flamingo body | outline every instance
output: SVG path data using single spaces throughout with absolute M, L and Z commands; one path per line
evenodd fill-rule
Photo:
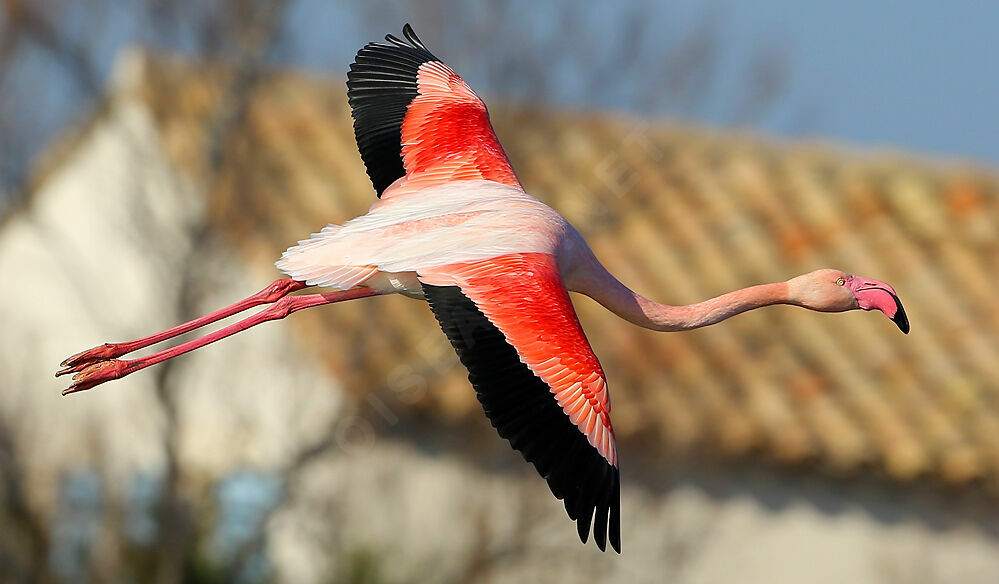
M 587 244 L 557 212 L 515 187 L 477 179 L 416 188 L 405 179 L 388 188 L 367 214 L 339 226 L 331 225 L 286 252 L 276 266 L 297 281 L 346 290 L 361 285 L 387 293 L 396 292 L 426 300 L 470 373 L 469 378 L 494 427 L 540 471 L 577 524 L 584 542 L 593 515 L 594 537 L 603 549 L 609 525 L 611 545 L 619 549 L 619 476 L 606 379 L 576 317 L 559 269 L 558 257 Z
M 774 304 L 789 304 L 827 313 L 858 309 L 883 311 L 906 334 L 910 325 L 895 290 L 886 283 L 825 268 L 782 282 L 752 286 L 688 306 L 671 306 L 651 301 L 628 289 L 601 265 L 579 233 L 554 210 L 524 192 L 491 127 L 485 105 L 454 71 L 437 59 L 406 24 L 403 40 L 387 35 L 388 43 L 371 43 L 360 49 L 348 75 L 348 95 L 359 152 L 379 198 L 366 214 L 339 225 L 331 224 L 287 250 L 276 264 L 288 277 L 231 306 L 137 341 L 101 345 L 68 358 L 57 375 L 75 374 L 66 394 L 81 391 L 185 353 L 267 321 L 278 319 L 305 308 L 395 292 L 426 301 L 456 351 L 491 423 L 538 471 L 564 505 L 584 544 L 591 530 L 598 548 L 621 550 L 618 460 L 606 377 L 582 330 L 569 297 L 569 290 L 584 293 L 626 320 L 652 330 L 675 331 L 710 325 L 745 311 Z M 272 305 L 255 315 L 204 336 L 147 356 L 123 361 L 118 357 L 262 304 Z M 325 293 L 289 295 L 307 286 L 326 287 Z
M 331 225 L 286 251 L 277 263 L 278 268 L 290 276 L 306 283 L 347 289 L 363 282 L 364 270 L 391 273 L 424 271 L 446 265 L 478 261 L 512 253 L 532 253 L 555 254 L 574 230 L 557 212 L 519 189 L 490 181 L 473 180 L 425 185 L 422 181 L 405 179 L 394 184 L 368 212 L 339 226 Z
M 559 213 L 524 192 L 492 128 L 485 105 L 453 70 L 432 56 L 407 25 L 404 41 L 388 36 L 390 44 L 372 43 L 360 50 L 348 76 L 348 92 L 359 150 L 380 198 L 367 213 L 340 226 L 331 225 L 286 251 L 276 266 L 296 281 L 345 290 L 360 286 L 425 298 L 466 368 L 491 424 L 545 476 L 554 494 L 561 499 L 585 542 L 592 519 L 595 540 L 602 550 L 609 538 L 614 549 L 620 549 L 619 473 L 605 376 L 578 322 L 559 268 L 559 255 L 586 243 Z

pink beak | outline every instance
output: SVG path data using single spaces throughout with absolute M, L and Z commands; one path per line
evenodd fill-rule
M 877 309 L 881 311 L 896 324 L 903 333 L 908 334 L 910 326 L 903 307 L 897 295 L 892 287 L 884 282 L 856 277 L 852 277 L 847 284 L 856 297 L 859 307 L 865 310 Z

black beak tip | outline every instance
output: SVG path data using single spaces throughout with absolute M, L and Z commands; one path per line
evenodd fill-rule
M 898 297 L 893 295 L 897 308 L 894 317 L 891 319 L 904 334 L 908 334 L 910 330 L 910 325 L 903 307 Z

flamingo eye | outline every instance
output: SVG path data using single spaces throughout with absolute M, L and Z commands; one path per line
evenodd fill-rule
M 841 286 L 845 285 L 845 279 L 841 277 L 837 279 L 836 283 Z

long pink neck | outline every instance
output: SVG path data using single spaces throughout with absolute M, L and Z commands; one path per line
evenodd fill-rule
M 639 326 L 658 331 L 682 331 L 711 325 L 746 311 L 770 305 L 791 303 L 786 282 L 757 285 L 727 293 L 699 303 L 683 306 L 674 306 L 657 303 L 634 292 L 621 283 L 594 259 L 592 263 L 588 262 L 584 277 L 579 279 L 579 284 L 570 288 L 589 296 L 619 316 Z

